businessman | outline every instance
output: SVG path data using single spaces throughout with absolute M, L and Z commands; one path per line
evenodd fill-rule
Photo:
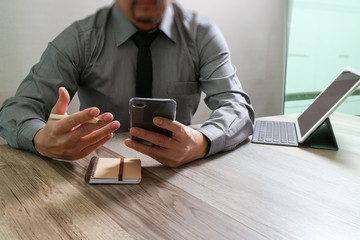
M 230 59 L 230 54 L 222 34 L 214 24 L 192 12 L 184 10 L 176 1 L 166 0 L 116 0 L 114 5 L 100 10 L 93 15 L 72 24 L 49 43 L 39 62 L 33 66 L 29 74 L 20 85 L 15 95 L 4 102 L 0 112 L 0 133 L 7 141 L 10 146 L 34 152 L 50 158 L 74 160 L 86 156 L 104 144 L 113 136 L 113 132 L 130 131 L 131 135 L 147 140 L 156 145 L 150 146 L 129 139 L 125 140 L 126 146 L 148 155 L 166 166 L 176 167 L 197 159 L 234 148 L 251 134 L 253 130 L 254 113 L 248 96 L 243 90 Z M 176 121 L 157 117 L 153 119 L 155 125 L 173 132 L 172 138 L 138 128 L 129 128 L 128 100 L 134 96 L 164 98 L 173 98 L 178 102 Z M 197 130 L 188 127 L 199 104 L 201 91 L 206 94 L 205 102 L 212 112 L 208 120 Z M 80 111 L 60 120 L 48 118 L 50 114 L 66 115 L 67 105 L 77 91 L 80 101 Z M 93 124 L 86 121 L 96 117 L 101 121 Z

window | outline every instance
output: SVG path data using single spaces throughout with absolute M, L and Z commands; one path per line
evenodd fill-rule
M 349 66 L 360 71 L 360 0 L 292 0 L 290 3 L 290 18 L 286 78 L 284 114 L 302 112 L 312 101 L 341 71 L 345 66 Z M 337 111 L 351 114 L 360 115 L 360 89 L 357 89 L 338 109 Z

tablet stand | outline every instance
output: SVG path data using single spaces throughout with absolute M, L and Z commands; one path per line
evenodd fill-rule
M 338 150 L 338 146 L 335 137 L 329 118 L 327 118 L 303 143 L 299 143 L 300 148 L 301 147 L 306 147 L 322 149 L 333 150 Z

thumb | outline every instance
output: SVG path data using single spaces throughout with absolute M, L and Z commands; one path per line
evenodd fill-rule
M 70 101 L 70 97 L 68 92 L 65 87 L 60 87 L 59 90 L 59 97 L 51 112 L 51 113 L 56 114 L 66 114 L 67 108 L 68 105 Z

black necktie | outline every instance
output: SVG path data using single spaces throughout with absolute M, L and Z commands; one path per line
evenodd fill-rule
M 139 31 L 132 36 L 132 39 L 138 48 L 137 62 L 136 73 L 136 97 L 152 97 L 152 82 L 153 78 L 152 67 L 152 58 L 150 48 L 151 43 L 155 39 L 159 32 L 158 30 L 151 33 L 143 32 Z

